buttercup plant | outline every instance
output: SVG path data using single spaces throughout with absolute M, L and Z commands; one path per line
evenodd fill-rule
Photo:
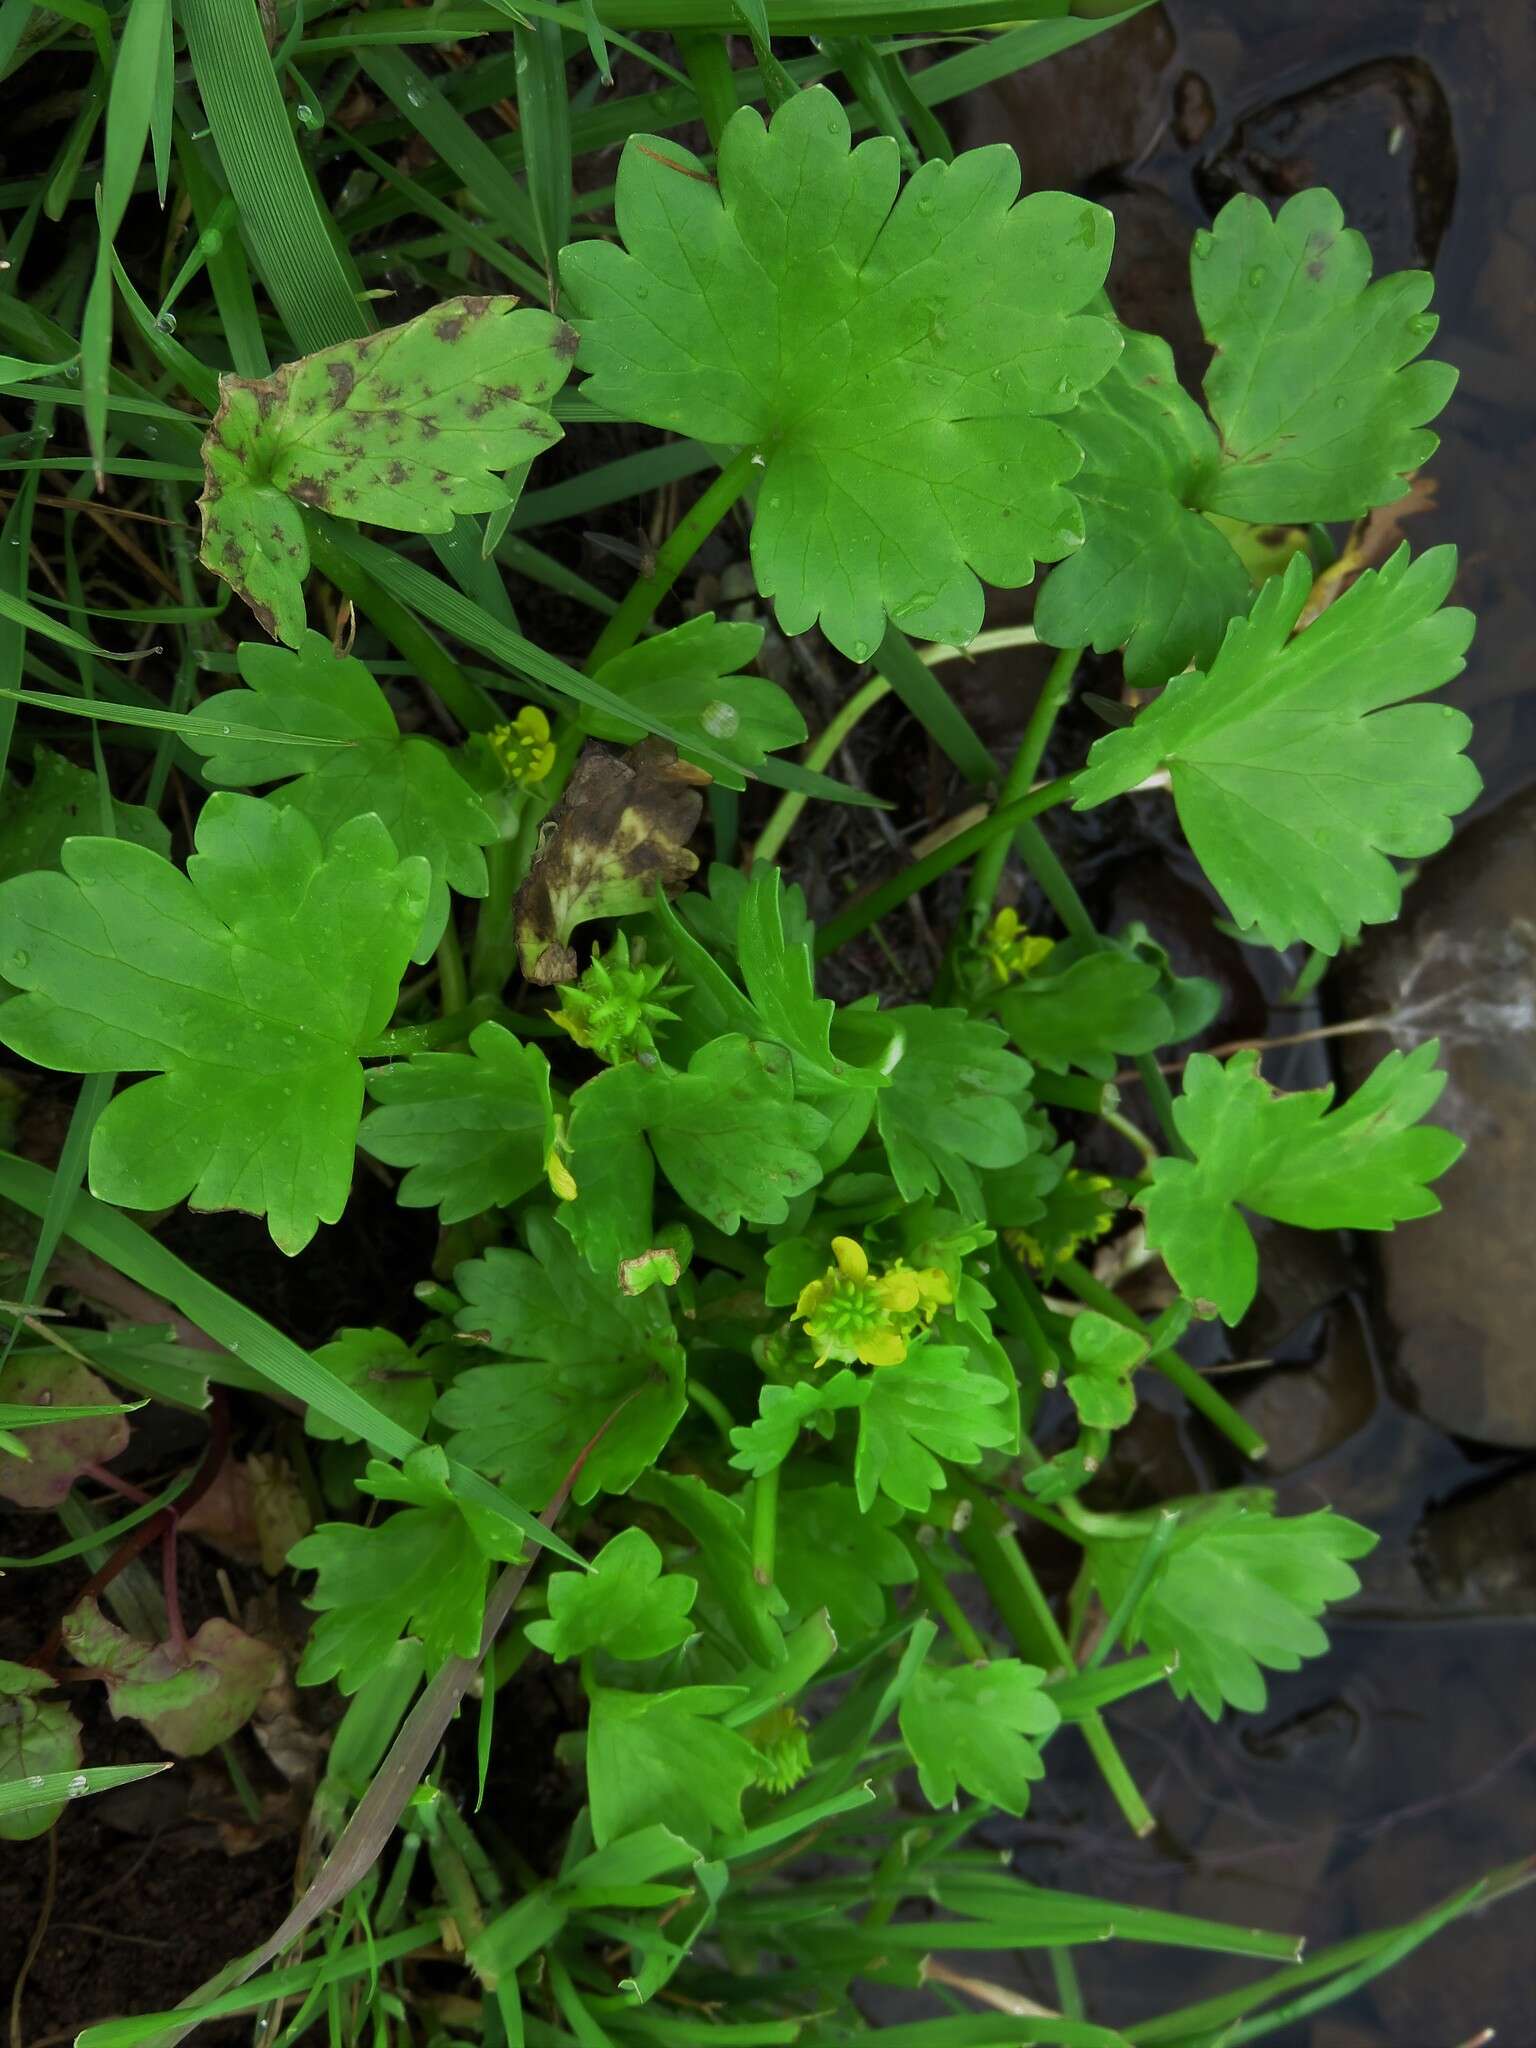
M 278 60 L 215 0 L 167 6 L 131 0 L 112 51 L 102 249 L 72 385 L 51 383 L 63 331 L 40 311 L 0 373 L 47 434 L 81 405 L 89 460 L 184 518 L 201 479 L 200 567 L 176 557 L 178 602 L 134 612 L 187 653 L 169 694 L 110 682 L 82 632 L 15 587 L 0 607 L 31 639 L 6 700 L 153 736 L 146 806 L 41 750 L 0 846 L 0 1042 L 29 1066 L 85 1079 L 57 1168 L 0 1156 L 0 1196 L 33 1220 L 27 1304 L 63 1244 L 169 1306 L 179 1332 L 17 1319 L 1 1380 L 0 1495 L 77 1516 L 55 1558 L 108 1553 L 30 1662 L 0 1662 L 0 1834 L 25 1840 L 111 1774 L 86 1755 L 64 1681 L 98 1682 L 175 1757 L 224 1749 L 288 1669 L 331 1734 L 288 1918 L 181 2009 L 83 2035 L 88 2048 L 174 2038 L 216 2013 L 281 2010 L 280 2038 L 643 2044 L 842 2042 L 861 2034 L 871 1985 L 949 1999 L 894 2031 L 902 2046 L 1249 2042 L 1500 1889 L 1499 1881 L 1300 1966 L 1298 1937 L 1044 1889 L 966 1843 L 1085 1755 L 1134 1835 L 1156 1825 L 1109 1710 L 1165 1684 L 1212 1717 L 1263 1707 L 1270 1678 L 1318 1655 L 1374 1535 L 1331 1507 L 1289 1513 L 1262 1483 L 1263 1442 L 1180 1347 L 1199 1326 L 1238 1324 L 1256 1292 L 1255 1216 L 1315 1230 L 1381 1231 L 1429 1214 L 1460 1141 L 1427 1121 L 1443 1084 L 1432 1045 L 1386 1055 L 1352 1095 L 1276 1089 L 1254 1051 L 1198 1051 L 1218 998 L 1140 926 L 1101 932 L 1038 820 L 1165 786 L 1192 855 L 1244 941 L 1326 958 L 1399 908 L 1405 863 L 1435 852 L 1479 790 L 1453 685 L 1472 633 L 1447 547 L 1333 574 L 1334 537 L 1409 490 L 1455 378 L 1431 359 L 1426 275 L 1381 278 L 1329 193 L 1231 201 L 1191 246 L 1192 300 L 1214 353 L 1201 400 L 1180 388 L 1168 344 L 1115 318 L 1111 215 L 1082 197 L 1021 190 L 1011 149 L 950 150 L 895 47 L 850 34 L 785 68 L 749 9 L 759 71 L 734 73 L 710 21 L 680 38 L 688 79 L 624 111 L 612 218 L 569 174 L 599 115 L 564 96 L 572 21 L 427 8 L 394 14 L 362 72 L 441 159 L 427 171 L 333 125 L 334 160 L 361 167 L 331 236 L 274 80 L 361 38 L 367 10 L 292 16 Z M 861 705 L 847 667 L 874 660 L 981 807 L 817 930 L 799 886 L 740 837 L 766 788 L 791 805 L 870 801 L 826 772 Z M 345 1216 L 359 1161 L 439 1226 L 407 1326 L 344 1327 L 311 1354 L 167 1250 L 152 1232 L 173 1205 L 254 1213 L 291 1257 Z M 535 498 L 601 506 L 602 469 L 543 484 L 548 450 L 613 424 L 677 434 L 705 482 L 616 602 L 523 538 Z M 288 1414 L 260 1512 L 312 1616 L 302 1645 L 269 1643 L 249 1616 L 182 1618 L 176 1549 L 230 1461 L 231 1416 L 267 1394 Z M 912 639 L 963 648 L 995 589 L 1039 580 L 1032 637 L 1057 652 L 1012 764 L 995 764 Z M 1117 2029 L 1079 2009 L 1070 1952 L 1113 1935 L 1267 1962 L 1240 1989 Z M 141 302 L 112 241 L 147 142 L 164 192 L 170 139 L 217 313 L 180 339 Z M 817 961 L 965 862 L 970 874 L 931 1001 L 818 994 Z M 1095 1489 L 1155 1381 L 1255 1469 L 1228 1491 L 1125 1509 Z M 560 1669 L 567 1824 L 536 1842 L 485 1787 L 527 1666 Z M 404 212 L 432 223 L 431 302 L 380 328 L 349 248 Z M 512 36 L 520 137 L 494 151 L 464 117 L 479 88 L 408 48 L 488 32 Z M 207 1454 L 153 1497 L 112 1472 L 148 1399 L 208 1414 Z M 654 617 L 728 514 L 747 527 L 756 602 Z M 768 624 L 845 656 L 846 703 L 816 743 L 764 643 Z M 1057 720 L 1086 649 L 1124 661 L 1121 720 L 1059 775 Z M 524 636 L 520 577 L 602 617 L 579 669 Z M 1057 1957 L 1060 2012 L 939 1959 L 1009 1948 Z M 1134 1219 L 1162 1288 L 1148 1317 L 1113 1292 L 1094 1254 Z M 1064 1603 L 1035 1574 L 1036 1523 L 1076 1558 Z M 1013 850 L 1045 901 L 1032 923 L 999 897 Z M 108 1613 L 132 1562 L 153 1639 Z M 271 204 L 237 144 L 249 119 L 270 145 Z M 426 1954 L 463 1962 L 451 2008 L 416 1970 Z M 6 524 L 30 532 L 35 473 Z M 580 18 L 606 68 L 601 5 Z M 161 1538 L 160 1587 L 133 1560 Z

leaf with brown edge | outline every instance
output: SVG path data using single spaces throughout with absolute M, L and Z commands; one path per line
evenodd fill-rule
M 200 1756 L 229 1738 L 249 1719 L 261 1697 L 282 1675 L 282 1659 L 272 1647 L 216 1616 L 183 1642 L 150 1644 L 133 1637 L 106 1620 L 93 1600 L 86 1598 L 63 1619 L 63 1642 L 77 1661 L 91 1669 L 107 1686 L 109 1707 L 115 1719 L 131 1718 L 141 1721 L 165 1750 L 180 1756 Z
M 701 817 L 706 771 L 680 760 L 672 744 L 649 738 L 619 758 L 598 747 L 588 747 L 579 759 L 562 800 L 546 826 L 534 863 L 518 894 L 515 915 L 519 962 L 527 979 L 547 985 L 574 981 L 578 964 L 569 940 L 578 925 L 596 918 L 635 914 L 652 906 L 658 887 L 674 895 L 698 869 L 698 859 L 686 846 Z
M 459 514 L 499 511 L 511 501 L 502 472 L 521 468 L 562 436 L 547 407 L 575 360 L 576 333 L 555 315 L 518 307 L 513 297 L 459 297 L 406 322 L 283 365 L 266 378 L 221 377 L 219 407 L 203 444 L 202 562 L 244 597 L 272 637 L 296 645 L 305 625 L 302 583 L 310 563 L 301 507 L 414 533 L 447 533 Z

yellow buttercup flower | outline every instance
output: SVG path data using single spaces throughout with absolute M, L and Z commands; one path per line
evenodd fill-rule
M 1046 960 L 1054 949 L 1054 940 L 1031 934 L 1022 924 L 1015 909 L 1005 908 L 997 913 L 983 934 L 979 944 L 982 955 L 990 965 L 999 986 L 1005 986 L 1014 981 L 1024 979 Z
M 875 1367 L 899 1364 L 906 1358 L 909 1330 L 923 1313 L 925 1276 L 897 1265 L 878 1275 L 872 1273 L 867 1255 L 857 1240 L 840 1235 L 832 1239 L 833 1266 L 802 1289 L 793 1313 L 818 1349 L 817 1366 L 832 1360 Z
M 492 752 L 510 781 L 522 788 L 530 788 L 544 779 L 554 765 L 556 753 L 547 717 L 541 709 L 530 705 L 522 708 L 513 722 L 495 727 L 485 736 Z

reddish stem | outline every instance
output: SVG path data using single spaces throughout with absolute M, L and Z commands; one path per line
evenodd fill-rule
M 174 1505 L 161 1510 L 124 1536 L 102 1567 L 90 1578 L 75 1602 L 98 1597 L 135 1558 L 159 1537 L 173 1543 L 177 1522 L 211 1487 L 225 1460 L 229 1441 L 229 1415 L 223 1390 L 210 1381 L 210 1431 L 201 1464 L 191 1484 Z M 46 1668 L 52 1666 L 62 1645 L 62 1617 L 30 1663 Z M 173 1642 L 181 1640 L 179 1606 L 173 1567 L 167 1573 L 167 1607 L 171 1621 Z
M 79 1476 L 91 1478 L 105 1488 L 140 1505 L 148 1501 L 150 1495 L 99 1463 L 91 1463 L 82 1468 Z

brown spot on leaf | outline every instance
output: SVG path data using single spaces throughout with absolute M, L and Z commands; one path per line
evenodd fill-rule
M 436 323 L 434 329 L 435 337 L 451 346 L 461 338 L 466 324 L 466 316 L 462 313 L 456 313 Z
M 301 478 L 288 485 L 289 495 L 300 502 L 323 510 L 329 503 L 329 493 L 325 485 L 313 478 Z
M 326 364 L 326 376 L 330 385 L 333 409 L 340 409 L 348 402 L 356 382 L 356 375 L 351 363 L 345 360 L 333 360 Z
M 579 336 L 574 328 L 567 323 L 561 323 L 553 339 L 553 349 L 556 356 L 562 360 L 570 361 L 577 354 L 580 343 Z
M 409 466 L 396 459 L 389 464 L 386 473 L 386 480 L 390 485 L 398 487 L 407 482 L 410 475 Z

